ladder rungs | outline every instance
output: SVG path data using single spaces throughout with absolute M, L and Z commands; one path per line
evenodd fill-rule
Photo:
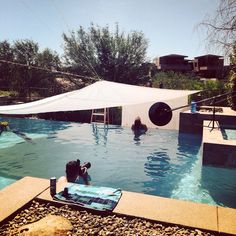
M 105 116 L 105 114 L 103 113 L 92 113 L 92 115 L 94 115 Z
M 96 123 L 100 123 L 109 124 L 109 109 L 105 109 L 107 108 L 103 109 L 93 109 L 91 115 L 91 123 L 95 122 Z M 101 116 L 105 118 L 102 121 L 101 118 L 102 119 Z M 100 120 L 98 117 L 100 116 Z

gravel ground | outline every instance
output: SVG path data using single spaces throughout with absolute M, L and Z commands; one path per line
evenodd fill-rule
M 197 229 L 193 229 L 185 228 L 180 226 L 172 225 L 166 225 L 138 218 L 122 217 L 123 216 L 109 215 L 103 216 L 82 210 L 76 210 L 68 206 L 69 205 L 57 206 L 52 205 L 49 203 L 41 203 L 34 200 L 29 207 L 23 210 L 16 215 L 13 219 L 2 225 L 0 225 L 0 236 L 9 235 L 20 235 L 18 232 L 19 227 L 21 227 L 27 224 L 35 222 L 50 214 L 51 215 L 57 215 L 62 216 L 68 219 L 71 223 L 73 227 L 72 231 L 65 235 L 79 235 L 84 236 L 89 235 L 116 236 L 130 235 L 141 236 L 170 235 L 174 235 L 178 236 L 183 235 L 193 236 L 218 235 L 217 233 L 211 233 Z

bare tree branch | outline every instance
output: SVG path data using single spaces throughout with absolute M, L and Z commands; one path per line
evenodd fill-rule
M 220 3 L 213 17 L 207 18 L 200 23 L 199 26 L 201 26 L 206 30 L 207 36 L 208 46 L 214 47 L 220 49 L 224 54 L 229 55 L 232 49 L 232 46 L 235 44 L 236 40 L 236 0 L 220 0 Z

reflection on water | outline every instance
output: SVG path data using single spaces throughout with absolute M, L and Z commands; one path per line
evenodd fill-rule
M 107 141 L 108 130 L 109 128 L 108 126 L 103 124 L 98 124 L 94 123 L 90 126 L 92 126 L 93 135 L 95 139 L 96 144 L 99 145 L 100 141 L 101 142 L 104 144 L 102 145 L 106 145 Z
M 148 191 L 153 194 L 157 192 L 159 196 L 167 196 L 181 199 L 183 197 L 181 193 L 175 194 L 173 193 L 179 184 L 185 176 L 191 173 L 191 169 L 194 164 L 200 158 L 199 152 L 201 145 L 201 140 L 199 136 L 194 136 L 187 134 L 180 134 L 177 136 L 176 134 L 176 144 L 173 143 L 173 140 L 168 140 L 168 136 L 164 143 L 159 147 L 158 151 L 153 152 L 147 157 L 147 161 L 145 164 L 145 171 L 147 175 L 151 177 L 153 181 L 147 181 L 144 185 L 148 187 Z M 172 146 L 175 148 L 170 148 Z
M 6 185 L 7 181 L 12 181 L 12 179 L 18 179 L 26 175 L 45 178 L 49 178 L 53 176 L 59 177 L 65 174 L 65 166 L 68 161 L 73 160 L 80 159 L 82 163 L 88 161 L 92 163 L 89 173 L 92 178 L 92 184 L 96 185 L 119 188 L 130 191 L 139 192 L 161 196 L 215 204 L 232 205 L 232 200 L 235 204 L 235 185 L 229 181 L 227 185 L 221 186 L 214 183 L 213 179 L 218 181 L 219 177 L 222 173 L 215 169 L 206 169 L 201 167 L 201 141 L 200 136 L 184 134 L 179 135 L 177 131 L 149 129 L 146 134 L 139 136 L 139 140 L 134 140 L 134 135 L 131 129 L 117 126 L 111 126 L 107 129 L 102 126 L 67 122 L 63 122 L 36 120 L 13 119 L 9 121 L 11 125 L 30 136 L 33 140 L 34 144 L 22 140 L 19 142 L 14 139 L 13 136 L 1 137 L 1 141 L 5 138 L 6 143 L 12 143 L 12 146 L 3 146 L 3 142 L 0 143 L 0 188 Z M 230 175 L 227 170 L 223 174 L 227 177 L 235 178 L 235 169 Z M 221 198 L 223 194 L 227 196 L 227 200 Z M 211 176 L 219 176 L 213 178 Z
M 166 172 L 170 169 L 170 159 L 167 153 L 162 151 L 163 152 L 159 151 L 160 152 L 156 152 L 151 155 L 147 157 L 147 163 L 145 163 L 145 172 L 154 179 L 159 180 L 161 176 L 162 177 L 165 176 Z
M 146 134 L 146 131 L 144 130 L 135 130 L 134 132 L 133 130 L 134 136 L 134 140 L 135 140 L 138 145 L 140 140 L 141 140 L 141 136 Z

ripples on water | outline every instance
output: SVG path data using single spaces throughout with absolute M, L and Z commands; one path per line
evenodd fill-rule
M 103 126 L 94 126 L 89 124 L 23 119 L 9 119 L 11 129 L 17 130 L 24 133 L 34 141 L 29 143 L 12 133 L 5 133 L 0 137 L 2 140 L 0 147 L 0 187 L 12 182 L 12 179 L 18 179 L 26 175 L 45 178 L 49 178 L 53 176 L 59 177 L 65 174 L 64 171 L 65 165 L 69 160 L 73 160 L 79 158 L 81 162 L 90 161 L 92 166 L 89 172 L 92 178 L 92 184 L 97 185 L 120 188 L 125 190 L 181 199 L 236 207 L 235 186 L 236 181 L 230 181 L 226 178 L 220 178 L 222 173 L 232 179 L 236 180 L 236 175 L 235 170 L 232 170 L 201 166 L 201 140 L 199 136 L 186 134 L 179 134 L 175 131 L 154 129 L 149 129 L 146 135 L 135 137 L 129 128 L 125 128 L 118 126 L 112 126 L 108 129 L 104 129 Z

